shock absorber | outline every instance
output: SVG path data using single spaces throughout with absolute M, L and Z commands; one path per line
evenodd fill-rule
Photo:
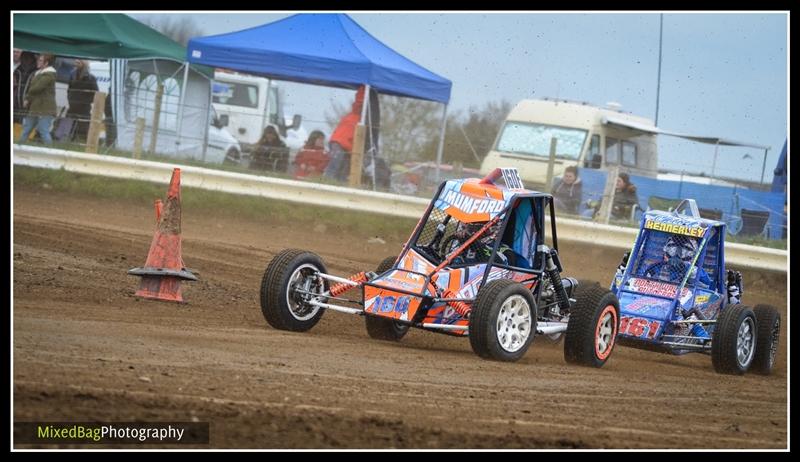
M 567 312 L 570 308 L 569 300 L 565 289 L 561 279 L 558 265 L 556 264 L 557 258 L 557 253 L 554 249 L 550 249 L 545 245 L 540 246 L 540 251 L 544 251 L 546 256 L 546 265 L 545 270 L 553 287 L 554 295 L 556 301 L 560 309 Z
M 468 318 L 471 312 L 471 308 L 466 302 L 460 301 L 450 301 L 446 302 L 448 306 L 452 307 L 458 314 L 465 318 Z M 447 288 L 443 293 L 442 298 L 457 298 L 457 294 Z
M 335 297 L 355 286 L 345 283 L 337 283 L 331 287 L 329 292 L 331 296 Z M 363 283 L 367 281 L 367 277 L 366 273 L 362 271 L 349 277 L 348 280 L 352 281 L 358 284 Z

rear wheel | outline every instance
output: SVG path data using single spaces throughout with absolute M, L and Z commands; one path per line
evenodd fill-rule
M 408 324 L 404 324 L 385 317 L 366 315 L 365 319 L 367 332 L 370 337 L 378 340 L 399 341 L 406 335 L 410 327 Z M 396 257 L 387 257 L 377 266 L 376 273 L 379 275 L 387 271 L 393 267 Z
M 619 302 L 615 294 L 596 283 L 586 282 L 583 289 L 577 289 L 574 295 L 577 301 L 571 311 L 565 336 L 564 351 L 565 360 L 569 363 L 601 368 L 607 361 L 612 353 L 619 327 Z
M 767 375 L 771 374 L 774 364 L 779 342 L 781 322 L 781 317 L 777 310 L 771 305 L 758 305 L 753 309 L 756 319 L 757 342 L 756 340 L 754 359 L 750 369 L 757 374 Z
M 472 308 L 469 325 L 469 337 L 471 346 L 474 352 L 484 358 L 502 361 L 516 361 L 526 353 L 534 338 L 536 330 L 537 309 L 531 292 L 522 284 L 509 280 L 494 280 L 481 287 Z
M 728 306 L 720 313 L 713 333 L 711 354 L 713 367 L 719 373 L 740 375 L 745 373 L 753 362 L 758 332 L 755 313 L 749 307 L 737 304 Z
M 317 272 L 325 273 L 326 270 L 321 258 L 316 254 L 296 249 L 287 249 L 275 256 L 266 269 L 262 279 L 260 297 L 262 314 L 268 323 L 276 329 L 294 331 L 308 331 L 321 319 L 325 309 L 307 303 L 315 297 L 308 293 L 321 294 L 325 291 L 325 284 L 323 280 L 312 276 Z

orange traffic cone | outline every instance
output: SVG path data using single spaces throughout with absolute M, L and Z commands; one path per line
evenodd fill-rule
M 180 168 L 174 168 L 165 204 L 157 199 L 155 204 L 157 221 L 157 226 L 144 267 L 129 269 L 128 274 L 142 277 L 139 289 L 135 296 L 166 301 L 184 302 L 181 292 L 181 280 L 197 281 L 197 277 L 184 267 L 181 255 L 181 235 Z

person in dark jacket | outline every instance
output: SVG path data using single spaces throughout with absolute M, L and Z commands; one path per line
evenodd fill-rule
M 95 93 L 99 90 L 96 79 L 89 71 L 89 63 L 84 60 L 76 60 L 74 72 L 68 86 L 68 97 L 69 109 L 67 116 L 71 118 L 75 121 L 76 126 L 74 134 L 74 139 L 85 141 L 89 128 L 93 101 Z
M 581 181 L 578 177 L 578 170 L 576 166 L 568 166 L 564 172 L 561 180 L 553 187 L 552 192 L 556 209 L 568 213 L 577 215 L 579 211 L 579 206 L 581 201 L 582 191 L 582 185 Z
M 267 125 L 264 130 L 261 137 L 254 147 L 251 156 L 250 168 L 263 170 L 268 168 L 271 170 L 284 172 L 288 170 L 289 151 L 285 143 L 281 140 L 277 130 L 273 125 Z
M 28 112 L 23 121 L 23 130 L 19 142 L 26 142 L 31 132 L 35 127 L 45 144 L 52 144 L 51 129 L 53 120 L 56 115 L 57 110 L 55 96 L 56 70 L 52 65 L 54 61 L 54 54 L 41 54 L 37 59 L 37 70 L 28 87 L 23 100 L 23 106 Z
M 617 176 L 615 192 L 611 213 L 612 217 L 619 219 L 630 220 L 632 211 L 634 205 L 638 206 L 639 203 L 636 186 L 630 180 L 629 174 L 622 172 Z
M 23 118 L 27 111 L 23 106 L 24 96 L 37 69 L 37 59 L 35 54 L 25 51 L 21 51 L 19 57 L 19 63 L 15 63 L 15 67 L 13 75 L 13 97 L 14 123 L 23 123 Z

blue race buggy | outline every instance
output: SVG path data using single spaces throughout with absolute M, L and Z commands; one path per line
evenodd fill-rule
M 749 370 L 766 375 L 772 371 L 778 346 L 781 318 L 777 310 L 770 305 L 757 305 L 753 308 L 740 303 L 743 290 L 741 273 L 725 269 L 724 244 L 726 225 L 722 222 L 701 218 L 695 200 L 687 199 L 680 203 L 674 212 L 648 211 L 643 215 L 638 235 L 631 251 L 626 252 L 611 285 L 611 290 L 617 295 L 620 305 L 620 323 L 618 341 L 620 345 L 680 355 L 691 352 L 710 353 L 714 368 L 718 373 L 743 374 Z

